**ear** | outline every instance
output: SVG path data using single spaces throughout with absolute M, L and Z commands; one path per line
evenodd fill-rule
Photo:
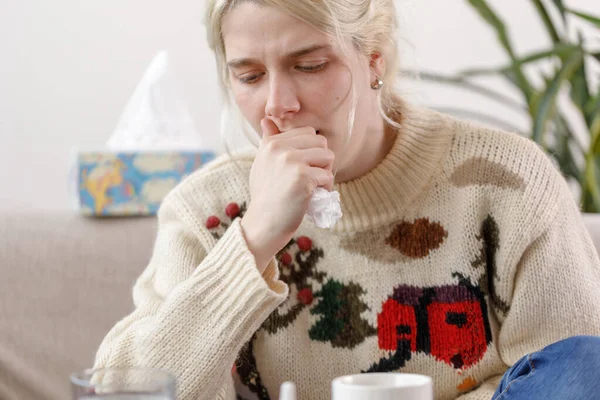
M 385 74 L 386 66 L 384 58 L 381 53 L 375 52 L 370 55 L 370 64 L 371 80 L 373 81 L 377 78 L 382 78 Z

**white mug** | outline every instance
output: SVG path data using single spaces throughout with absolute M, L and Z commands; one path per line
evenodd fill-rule
M 427 376 L 414 374 L 394 373 L 367 373 L 338 377 L 332 381 L 332 400 L 433 400 L 433 394 L 432 379 Z

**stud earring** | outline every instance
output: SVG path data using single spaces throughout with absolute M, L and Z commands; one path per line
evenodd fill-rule
M 378 77 L 377 76 L 375 81 L 371 83 L 371 87 L 373 90 L 377 90 L 381 89 L 381 88 L 384 84 L 384 82 Z

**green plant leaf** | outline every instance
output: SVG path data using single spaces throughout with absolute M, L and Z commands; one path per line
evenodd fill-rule
M 590 133 L 591 141 L 590 150 L 586 156 L 585 179 L 581 182 L 582 194 L 582 208 L 584 212 L 600 212 L 600 193 L 598 176 L 598 172 L 600 164 L 600 93 L 596 97 L 596 107 L 593 114 L 593 118 L 590 127 Z M 590 101 L 595 100 L 590 98 Z
M 556 76 L 561 69 L 561 65 L 553 67 L 552 71 L 547 71 L 543 70 L 539 71 L 540 77 L 543 81 L 543 83 L 540 88 L 540 90 L 536 90 L 532 95 L 531 100 L 529 105 L 530 115 L 533 121 L 535 122 L 535 116 L 537 115 L 538 111 L 546 90 L 549 86 L 552 81 Z M 548 118 L 552 119 L 555 117 L 550 114 Z M 534 131 L 532 126 L 532 136 Z
M 554 5 L 555 5 L 558 10 L 565 25 L 567 24 L 566 14 L 566 10 L 565 8 L 562 0 L 553 0 Z
M 426 71 L 403 71 L 408 73 L 408 76 L 417 75 L 422 79 L 426 81 L 450 85 L 455 86 L 486 97 L 519 112 L 527 112 L 527 108 L 516 100 L 483 85 L 468 81 L 466 78 L 458 76 L 450 76 L 438 73 Z
M 508 119 L 504 119 L 494 115 L 477 111 L 472 111 L 467 109 L 454 107 L 434 106 L 433 109 L 441 113 L 453 115 L 459 118 L 464 118 L 487 124 L 499 129 L 524 135 L 522 131 Z
M 553 43 L 557 43 L 561 42 L 560 36 L 546 8 L 543 3 L 539 0 L 531 0 L 537 11 L 551 39 Z
M 553 48 L 544 51 L 533 53 L 522 58 L 518 60 L 522 65 L 533 62 L 543 59 L 555 56 L 561 58 L 568 58 L 573 52 L 577 50 L 581 50 L 581 47 L 573 44 L 557 43 Z
M 509 39 L 505 25 L 501 18 L 491 9 L 485 0 L 467 0 L 478 13 L 495 31 L 500 42 L 515 66 L 514 62 L 516 58 L 512 45 Z M 517 86 L 520 90 L 529 104 L 531 95 L 533 91 L 532 86 L 527 79 L 520 68 L 515 68 L 513 71 L 517 81 Z
M 580 46 L 569 44 L 559 43 L 551 49 L 532 53 L 522 58 L 516 60 L 515 63 L 521 66 L 534 62 L 556 56 L 562 59 L 568 58 L 573 52 L 581 49 Z M 491 68 L 469 69 L 459 72 L 459 76 L 474 77 L 484 75 L 490 75 L 509 72 L 514 68 L 514 65 L 507 65 L 507 66 L 496 68 Z
M 590 94 L 588 86 L 587 72 L 586 71 L 585 63 L 582 62 L 581 66 L 576 70 L 570 80 L 571 87 L 570 90 L 570 98 L 584 116 L 589 128 L 592 120 L 588 118 L 589 116 L 586 112 L 586 106 L 589 102 Z
M 514 52 L 510 41 L 508 37 L 506 28 L 504 23 L 500 17 L 490 8 L 485 0 L 468 0 L 469 2 L 475 9 L 479 14 L 488 24 L 494 28 L 501 43 L 504 48 L 507 52 L 511 58 L 514 58 Z
M 600 157 L 596 157 L 592 155 L 586 160 L 585 180 L 582 186 L 583 211 L 596 213 L 600 212 L 600 194 L 599 181 L 598 177 L 600 176 Z
M 559 165 L 560 169 L 566 176 L 571 177 L 579 181 L 581 181 L 582 176 L 574 160 L 572 150 L 569 145 L 571 133 L 566 126 L 564 126 L 558 121 L 562 128 L 567 128 L 558 135 L 557 142 L 555 149 L 551 152 L 555 159 Z
M 514 70 L 510 70 L 503 73 L 503 74 L 506 79 L 510 82 L 518 89 L 519 89 L 519 84 L 515 73 Z
M 586 111 L 586 105 L 588 104 L 590 97 L 590 92 L 588 86 L 588 80 L 585 61 L 585 58 L 580 66 L 570 79 L 570 98 L 582 114 L 588 127 L 592 124 L 590 115 Z M 579 31 L 578 36 L 579 45 L 583 54 L 585 55 L 583 48 L 583 37 Z
M 587 115 L 592 115 L 594 120 L 599 113 L 600 115 L 600 92 L 593 97 L 591 97 L 588 101 L 587 105 L 585 107 L 585 111 Z
M 591 144 L 592 151 L 595 156 L 600 156 L 600 109 L 598 109 L 594 115 L 592 121 L 590 125 L 590 133 L 592 140 L 592 146 Z
M 560 88 L 564 82 L 570 80 L 573 75 L 583 63 L 583 53 L 579 52 L 570 57 L 567 61 L 551 80 L 542 94 L 535 111 L 533 130 L 533 140 L 545 148 L 544 138 L 547 122 L 551 117 L 554 110 L 557 98 Z
M 566 11 L 593 24 L 600 28 L 600 18 L 589 14 L 578 11 L 573 9 L 567 8 Z

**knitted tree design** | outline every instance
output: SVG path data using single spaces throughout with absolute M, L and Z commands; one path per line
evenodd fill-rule
M 223 236 L 224 232 L 228 229 L 232 222 L 237 218 L 243 218 L 247 210 L 247 206 L 245 202 L 240 205 L 237 203 L 234 202 L 227 204 L 224 210 L 226 216 L 229 220 L 229 222 L 224 221 L 216 215 L 212 215 L 208 217 L 205 223 L 206 228 L 208 229 L 215 239 L 219 240 Z
M 260 329 L 272 334 L 287 327 L 294 322 L 302 310 L 310 306 L 314 300 L 312 284 L 313 280 L 322 283 L 326 275 L 316 270 L 316 264 L 325 255 L 322 249 L 314 247 L 311 238 L 303 236 L 296 239 L 292 239 L 280 252 L 277 257 L 280 262 L 280 279 L 289 285 L 291 290 L 294 285 L 297 290 L 296 299 L 289 299 L 288 302 L 296 302 L 284 311 L 280 308 L 274 311 L 263 324 Z M 270 400 L 269 394 L 262 381 L 253 352 L 253 342 L 257 335 L 256 333 L 247 345 L 243 348 L 236 362 L 237 371 L 243 384 L 261 400 Z
M 290 292 L 296 291 L 296 298 L 290 298 L 286 304 L 273 312 L 262 325 L 260 329 L 272 334 L 291 325 L 303 310 L 312 306 L 316 298 L 319 302 L 310 313 L 323 315 L 321 319 L 309 330 L 310 339 L 332 343 L 333 347 L 353 348 L 369 336 L 375 335 L 377 331 L 359 316 L 369 308 L 359 299 L 366 292 L 359 285 L 352 282 L 346 285 L 334 280 L 328 280 L 326 273 L 317 270 L 317 264 L 324 256 L 324 250 L 313 245 L 312 239 L 302 236 L 291 240 L 277 255 L 280 265 L 280 279 L 290 286 Z M 251 340 L 242 349 L 234 366 L 242 382 L 246 386 L 262 400 L 269 400 L 269 395 L 262 381 L 253 352 L 253 343 L 258 333 L 257 331 Z M 247 209 L 246 204 L 230 203 L 225 207 L 224 216 L 211 215 L 204 223 L 215 239 L 219 240 L 235 219 L 243 217 Z M 316 283 L 323 288 L 315 293 Z
M 281 272 L 280 279 L 290 286 L 295 286 L 297 290 L 296 303 L 290 306 L 286 312 L 282 312 L 278 309 L 271 314 L 262 326 L 269 333 L 274 334 L 279 330 L 287 327 L 294 322 L 302 310 L 308 307 L 312 304 L 314 299 L 312 283 L 314 281 L 322 283 L 327 274 L 317 271 L 316 266 L 319 260 L 323 258 L 324 254 L 323 250 L 313 246 L 312 240 L 306 236 L 302 236 L 297 239 L 292 239 L 280 252 L 278 256 L 281 266 Z M 297 246 L 297 251 L 293 256 L 291 250 Z
M 482 224 L 480 233 L 477 237 L 481 244 L 481 248 L 479 256 L 471 263 L 472 267 L 481 271 L 479 282 L 479 286 L 485 295 L 490 295 L 494 305 L 505 317 L 510 309 L 510 305 L 497 294 L 495 282 L 498 278 L 497 274 L 496 255 L 499 249 L 499 240 L 500 234 L 498 225 L 493 216 L 488 215 Z
M 257 396 L 259 400 L 270 400 L 270 397 L 266 388 L 263 383 L 259 372 L 256 366 L 256 360 L 253 351 L 254 340 L 256 337 L 256 332 L 247 344 L 243 346 L 234 365 L 234 369 L 236 370 L 245 386 L 246 386 Z M 238 400 L 239 400 L 240 396 L 238 396 Z
M 377 330 L 361 317 L 362 313 L 370 308 L 359 298 L 366 293 L 359 284 L 352 282 L 346 285 L 331 279 L 314 296 L 321 299 L 311 311 L 312 314 L 321 315 L 321 317 L 309 331 L 310 338 L 317 341 L 330 342 L 333 347 L 340 347 L 353 348 L 364 341 L 368 337 L 376 334 Z

